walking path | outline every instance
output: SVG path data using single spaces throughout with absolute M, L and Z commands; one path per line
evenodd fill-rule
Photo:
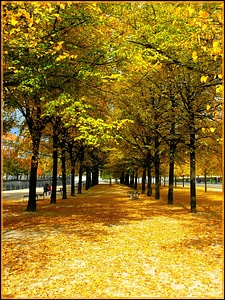
M 21 189 L 19 190 L 13 190 L 7 191 L 3 191 L 2 196 L 3 200 L 19 200 L 23 201 L 23 197 L 24 195 L 28 195 L 29 193 L 29 189 Z M 43 187 L 38 187 L 40 188 L 36 188 L 36 192 L 37 194 L 39 193 L 43 193 Z M 59 187 L 61 186 L 57 187 L 57 189 L 61 188 Z M 48 197 L 49 199 L 49 196 L 46 196 L 46 198 Z
M 28 194 L 29 193 L 29 189 L 19 189 L 21 190 L 17 190 L 3 191 L 2 196 L 3 200 L 19 200 L 23 201 L 23 196 Z M 210 191 L 222 191 L 222 184 L 208 184 L 207 186 L 207 190 Z M 205 189 L 205 188 L 204 184 L 196 184 L 196 187 L 201 189 Z M 42 193 L 43 191 L 43 187 L 38 187 L 40 188 L 36 188 L 36 192 L 38 193 Z M 182 185 L 182 183 L 177 183 L 177 187 L 181 187 Z M 189 187 L 190 185 L 186 183 L 185 182 L 185 187 Z M 70 186 L 68 184 L 67 188 L 69 193 Z M 57 186 L 57 189 L 61 188 L 63 186 Z M 108 183 L 100 183 L 105 185 Z M 174 187 L 175 189 L 177 188 L 175 187 Z
M 67 298 L 104 299 L 117 298 L 157 298 L 182 299 L 186 298 L 223 299 L 223 259 L 222 192 L 205 192 L 198 189 L 197 196 L 197 214 L 190 214 L 189 199 L 189 188 L 176 188 L 174 192 L 174 205 L 167 205 L 166 201 L 167 189 L 162 187 L 161 192 L 162 200 L 156 200 L 152 197 L 141 194 L 139 200 L 131 200 L 127 193 L 131 188 L 119 185 L 98 185 L 80 195 L 63 200 L 58 198 L 57 204 L 49 204 L 49 200 L 38 201 L 37 212 L 25 212 L 26 203 L 10 201 L 4 201 L 3 205 L 2 290 L 2 298 L 18 299 L 37 298 L 46 299 Z

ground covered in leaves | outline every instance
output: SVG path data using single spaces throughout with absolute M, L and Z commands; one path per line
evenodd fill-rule
M 138 200 L 130 200 L 127 193 L 129 188 L 124 186 L 103 184 L 94 187 L 80 195 L 63 200 L 57 198 L 57 204 L 49 204 L 49 199 L 42 200 L 37 202 L 37 212 L 25 212 L 26 204 L 21 201 L 3 201 L 2 268 L 2 298 L 16 298 L 20 299 L 33 298 L 47 299 L 98 298 L 164 298 L 181 299 L 194 297 L 200 299 L 223 298 L 223 229 L 222 210 L 223 192 L 206 192 L 197 189 L 197 214 L 190 214 L 189 190 L 184 188 L 176 188 L 174 192 L 174 205 L 167 205 L 167 187 L 162 187 L 160 201 L 142 194 Z

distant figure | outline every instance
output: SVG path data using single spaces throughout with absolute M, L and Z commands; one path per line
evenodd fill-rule
M 46 195 L 50 192 L 51 192 L 52 189 L 51 184 L 50 186 L 47 182 L 44 186 L 44 192 Z

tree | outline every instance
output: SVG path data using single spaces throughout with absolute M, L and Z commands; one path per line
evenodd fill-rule
M 190 4 L 169 4 L 166 6 L 160 3 L 150 5 L 142 3 L 140 4 L 133 4 L 128 7 L 130 13 L 124 19 L 124 23 L 127 27 L 127 42 L 135 45 L 132 49 L 135 56 L 147 62 L 144 65 L 148 71 L 148 63 L 151 62 L 152 68 L 159 63 L 173 66 L 180 81 L 178 89 L 182 102 L 187 114 L 187 122 L 189 130 L 190 169 L 191 185 L 190 193 L 191 203 L 191 212 L 196 212 L 195 170 L 196 136 L 196 122 L 199 116 L 204 117 L 203 112 L 206 108 L 208 102 L 204 101 L 205 106 L 203 110 L 203 100 L 202 95 L 210 91 L 211 96 L 209 101 L 215 100 L 215 92 L 220 93 L 221 76 L 222 41 L 220 36 L 222 28 L 221 17 L 221 4 L 209 4 L 200 5 Z M 203 27 L 209 29 L 209 31 L 202 31 Z M 131 48 L 126 43 L 124 47 Z M 138 45 L 140 48 L 139 52 L 137 49 Z
M 131 154 L 125 163 L 128 171 L 135 172 L 139 167 L 148 172 L 148 177 L 151 178 L 151 169 L 153 165 L 156 179 L 156 198 L 160 199 L 160 165 L 165 157 L 166 152 L 170 152 L 170 187 L 168 193 L 168 201 L 172 203 L 174 157 L 177 151 L 178 142 L 182 142 L 190 154 L 191 200 L 191 212 L 196 212 L 195 161 L 198 144 L 198 137 L 205 120 L 216 118 L 216 114 L 221 110 L 221 89 L 222 77 L 221 73 L 222 51 L 222 7 L 220 3 L 168 3 L 165 7 L 164 3 L 123 3 L 119 4 L 91 3 L 9 3 L 4 5 L 3 20 L 4 46 L 4 88 L 5 106 L 7 111 L 20 110 L 26 121 L 33 144 L 30 183 L 30 193 L 27 210 L 36 211 L 35 193 L 39 151 L 42 135 L 47 125 L 55 126 L 57 118 L 61 119 L 60 135 L 64 133 L 64 138 L 54 144 L 54 151 L 60 149 L 58 142 L 62 142 L 61 153 L 80 142 L 81 147 L 87 149 L 105 146 L 108 139 L 113 139 L 121 134 L 121 126 L 129 123 L 129 130 L 123 130 L 123 139 L 130 144 Z M 80 167 L 85 161 L 85 153 L 74 150 L 75 154 L 80 154 Z M 151 195 L 151 181 L 148 181 L 148 194 Z M 215 116 L 210 115 L 212 108 Z
M 99 71 L 94 72 L 94 66 L 97 65 L 100 67 L 108 63 L 107 55 L 108 45 L 100 38 L 107 35 L 101 30 L 100 23 L 102 13 L 101 9 L 94 4 L 86 4 L 82 5 L 69 3 L 65 4 L 37 3 L 11 3 L 4 5 L 4 21 L 3 25 L 4 37 L 4 69 L 5 81 L 4 79 L 5 102 L 8 107 L 14 109 L 19 109 L 27 122 L 33 144 L 30 180 L 30 191 L 27 211 L 36 211 L 36 179 L 38 164 L 38 158 L 40 142 L 43 131 L 48 123 L 51 121 L 52 115 L 45 115 L 46 105 L 51 100 L 57 99 L 64 90 L 75 91 L 76 96 L 82 87 L 86 88 L 86 82 L 94 81 L 98 83 L 101 78 Z M 98 38 L 98 43 L 96 43 L 96 35 Z M 90 39 L 85 39 L 87 34 Z M 99 85 L 95 84 L 95 88 Z

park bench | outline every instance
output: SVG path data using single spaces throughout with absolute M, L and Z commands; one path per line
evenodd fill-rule
M 43 191 L 42 193 L 36 193 L 36 201 L 40 200 L 40 199 L 42 196 L 44 200 L 45 198 L 45 196 L 51 195 L 51 191 L 46 191 L 48 192 Z M 29 198 L 29 194 L 25 195 L 23 197 L 23 203 L 25 199 L 25 198 Z M 63 189 L 61 188 L 58 188 L 60 189 L 55 191 L 61 193 L 62 193 Z
M 51 191 L 43 191 L 43 193 L 39 195 L 47 195 L 45 196 L 51 195 Z
M 139 194 L 137 190 L 133 191 L 128 191 L 127 194 L 128 194 L 130 199 L 139 199 Z
M 43 197 L 44 200 L 45 196 L 45 193 L 44 192 L 42 193 L 38 193 L 36 194 L 37 200 L 41 200 L 39 198 Z
M 45 193 L 44 192 L 42 193 L 37 193 L 36 196 L 36 201 L 40 200 L 40 199 L 42 196 L 44 200 L 45 196 Z M 29 198 L 29 194 L 25 195 L 23 197 L 23 203 L 25 199 L 25 198 Z
M 86 183 L 85 181 L 82 181 L 82 186 L 84 187 Z M 78 188 L 79 187 L 79 183 L 76 183 L 75 186 L 75 188 Z

